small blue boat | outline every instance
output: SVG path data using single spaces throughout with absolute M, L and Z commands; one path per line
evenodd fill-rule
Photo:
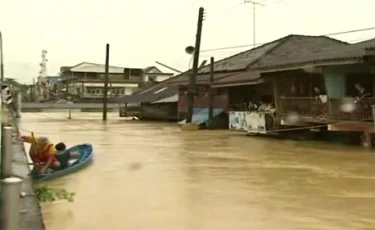
M 91 144 L 80 144 L 82 145 L 77 145 L 70 148 L 63 153 L 68 154 L 71 152 L 77 151 L 81 154 L 80 155 L 78 159 L 72 159 L 73 161 L 68 166 L 58 170 L 48 173 L 40 175 L 38 175 L 31 173 L 31 178 L 36 181 L 45 181 L 55 179 L 78 171 L 84 168 L 92 163 L 94 152 L 93 153 L 93 148 Z

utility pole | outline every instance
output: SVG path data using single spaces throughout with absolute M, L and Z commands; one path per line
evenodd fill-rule
M 188 105 L 187 112 L 186 123 L 190 123 L 192 122 L 194 103 L 194 98 L 196 94 L 196 78 L 198 70 L 199 59 L 200 51 L 200 47 L 202 31 L 202 27 L 204 14 L 204 8 L 200 6 L 199 10 L 197 26 L 196 41 L 195 40 L 194 54 L 193 67 L 192 72 L 190 75 L 188 90 L 187 107 Z
M 107 119 L 107 111 L 108 93 L 108 86 L 109 78 L 108 74 L 109 68 L 109 50 L 110 46 L 107 42 L 106 46 L 106 50 L 105 67 L 105 79 L 104 83 L 103 98 L 103 121 L 106 121 Z
M 266 6 L 265 5 L 254 1 L 248 0 L 244 0 L 244 4 L 250 3 L 253 4 L 253 48 L 255 48 L 256 44 L 256 5 L 262 6 Z
M 214 78 L 214 57 L 211 57 L 210 62 L 210 68 L 209 89 L 209 107 L 208 116 L 209 128 L 212 124 L 213 116 L 214 98 L 214 90 L 213 86 Z
M 3 45 L 2 34 L 0 30 L 0 68 L 1 80 L 1 84 L 3 84 L 4 80 L 4 68 L 3 53 Z
M 2 34 L 0 30 L 0 71 L 1 77 L 0 75 L 1 79 L 0 78 L 1 82 L 1 86 L 5 85 L 4 84 L 4 69 L 3 52 L 3 45 Z M 1 102 L 1 110 L 3 110 L 4 104 L 2 100 L 3 100 L 3 98 L 1 94 L 0 98 Z M 3 126 L 2 122 L 1 124 L 1 128 Z M 2 94 L 2 92 L 0 93 Z

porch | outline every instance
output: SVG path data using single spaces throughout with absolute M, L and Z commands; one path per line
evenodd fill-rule
M 317 124 L 328 124 L 328 130 L 333 131 L 348 131 L 369 132 L 374 133 L 374 127 L 372 110 L 371 105 L 375 104 L 375 97 L 367 98 L 362 101 L 356 101 L 355 98 L 332 99 L 328 99 L 326 103 L 322 103 L 317 97 L 283 97 L 279 99 L 279 108 L 280 124 L 290 126 L 305 126 L 312 123 Z

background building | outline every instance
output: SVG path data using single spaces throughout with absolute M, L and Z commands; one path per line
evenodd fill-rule
M 86 101 L 96 101 L 96 98 L 100 100 L 103 96 L 105 76 L 105 66 L 101 64 L 90 63 L 88 62 L 84 62 L 72 67 L 65 66 L 61 67 L 61 84 L 66 85 L 63 89 L 65 96 L 70 96 L 73 100 Z M 174 73 L 164 73 L 154 66 L 145 68 L 128 68 L 113 66 L 109 66 L 109 85 L 108 94 L 110 99 L 116 99 L 119 97 L 132 94 L 139 88 L 148 83 L 156 83 L 172 77 Z

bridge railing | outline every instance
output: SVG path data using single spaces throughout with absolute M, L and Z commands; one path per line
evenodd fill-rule
M 28 102 L 26 103 L 22 103 L 22 108 L 31 109 L 98 109 L 103 108 L 103 104 L 95 103 L 38 103 Z M 107 108 L 113 109 L 117 109 L 119 108 L 119 104 L 115 103 L 107 103 Z

